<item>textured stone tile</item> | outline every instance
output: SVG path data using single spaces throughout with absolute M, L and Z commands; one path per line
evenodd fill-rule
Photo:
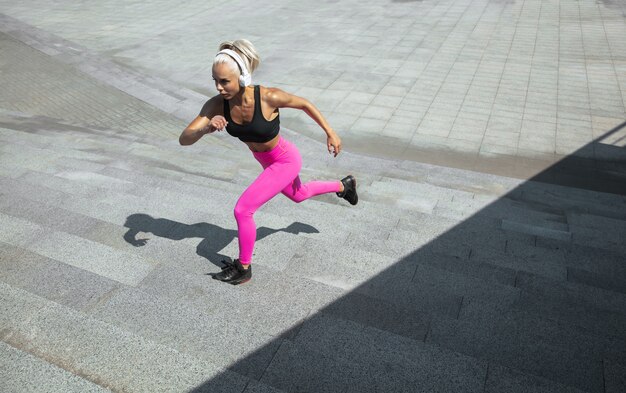
M 0 279 L 5 283 L 77 310 L 82 310 L 94 305 L 111 291 L 120 285 L 116 282 L 89 272 L 7 244 L 2 244 L 3 252 L 0 256 Z
M 485 392 L 492 392 L 515 393 L 519 392 L 540 393 L 564 393 L 568 392 L 577 393 L 581 393 L 585 390 L 580 390 L 567 385 L 556 383 L 551 380 L 532 375 L 519 372 L 490 363 L 488 375 L 485 387 Z
M 3 365 L 3 377 L 0 383 L 0 389 L 7 391 L 50 392 L 105 392 L 109 390 L 53 365 L 32 355 L 15 348 L 1 341 L 0 346 L 0 361 Z
M 182 302 L 175 302 L 146 294 L 136 290 L 122 289 L 117 291 L 108 299 L 91 310 L 90 314 L 100 320 L 117 326 L 153 341 L 206 360 L 217 366 L 224 368 L 242 358 L 247 358 L 245 367 L 242 360 L 236 370 L 254 378 L 259 378 L 269 362 L 280 342 L 258 329 L 254 337 L 250 337 L 244 325 L 246 320 L 260 322 L 257 318 L 248 315 L 243 319 L 231 313 L 219 313 L 205 314 Z
M 387 334 L 373 328 L 354 329 L 358 326 L 352 322 L 339 320 L 320 315 L 306 322 L 296 338 L 295 343 L 300 346 L 311 349 L 338 359 L 345 359 L 377 376 L 375 386 L 389 386 L 388 390 L 403 391 L 410 386 L 414 389 L 461 389 L 467 391 L 481 390 L 486 368 L 484 364 L 474 359 L 419 343 L 406 338 Z M 443 364 L 454 369 L 455 379 L 445 379 L 441 374 Z M 385 364 L 384 371 L 379 367 Z
M 603 363 L 604 369 L 605 393 L 617 393 L 624 390 L 626 387 L 626 366 L 624 366 L 624 363 L 619 363 L 604 359 Z
M 243 390 L 246 381 L 240 376 L 232 372 L 224 371 L 209 363 L 160 345 L 111 325 L 97 321 L 75 311 L 2 284 L 0 288 L 2 298 L 3 310 L 1 323 L 5 333 L 3 340 L 12 346 L 27 352 L 37 353 L 60 364 L 65 368 L 97 380 L 103 385 L 114 390 L 138 390 L 149 391 L 167 386 L 171 389 L 189 389 L 207 381 L 214 391 L 227 391 L 237 385 Z M 127 365 L 131 362 L 135 365 L 133 373 L 129 375 Z M 173 378 L 172 370 L 177 370 Z

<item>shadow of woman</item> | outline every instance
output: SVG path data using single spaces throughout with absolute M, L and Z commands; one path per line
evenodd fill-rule
M 186 224 L 163 218 L 155 218 L 146 214 L 138 213 L 128 216 L 124 225 L 128 230 L 123 237 L 128 243 L 138 248 L 147 244 L 148 239 L 136 237 L 140 232 L 151 233 L 156 236 L 172 240 L 180 240 L 190 238 L 198 238 L 202 239 L 196 248 L 198 254 L 217 266 L 221 267 L 223 259 L 230 262 L 231 258 L 219 253 L 237 237 L 237 231 L 223 228 L 216 225 L 204 222 L 192 224 Z M 277 232 L 285 232 L 294 234 L 305 233 L 320 233 L 316 228 L 304 223 L 295 222 L 284 228 L 274 229 L 260 226 L 257 230 L 257 241 Z

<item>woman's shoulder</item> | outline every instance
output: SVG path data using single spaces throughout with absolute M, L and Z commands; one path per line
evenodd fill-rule
M 278 102 L 282 101 L 283 97 L 288 93 L 281 89 L 276 87 L 269 87 L 258 85 L 260 94 L 262 100 L 267 102 L 271 104 L 275 104 Z
M 200 115 L 201 116 L 209 117 L 210 118 L 216 115 L 223 115 L 223 111 L 224 99 L 219 93 L 206 101 L 201 110 Z
M 263 94 L 273 94 L 277 92 L 284 92 L 282 89 L 275 87 L 259 85 L 256 85 L 259 89 L 262 95 Z

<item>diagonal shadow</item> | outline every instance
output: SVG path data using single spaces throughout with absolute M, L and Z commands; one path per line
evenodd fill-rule
M 237 237 L 237 231 L 220 227 L 216 225 L 204 222 L 192 224 L 186 224 L 164 218 L 155 218 L 147 214 L 137 213 L 128 216 L 124 225 L 128 230 L 123 236 L 126 242 L 136 247 L 140 247 L 146 245 L 148 239 L 136 237 L 141 233 L 151 233 L 156 236 L 172 240 L 180 240 L 192 238 L 202 239 L 196 249 L 197 254 L 205 258 L 210 262 L 218 266 L 222 266 L 221 261 L 231 259 L 230 257 L 219 253 Z M 257 241 L 277 232 L 285 232 L 293 234 L 306 233 L 320 233 L 317 229 L 307 224 L 295 222 L 284 228 L 274 229 L 260 226 L 257 230 Z
M 410 212 L 405 238 L 372 243 L 369 251 L 381 253 L 408 250 L 397 262 L 307 318 L 304 323 L 228 367 L 252 379 L 244 391 L 273 391 L 271 387 L 287 392 L 427 392 L 573 391 L 602 392 L 620 370 L 626 370 L 626 206 L 622 196 L 626 194 L 626 149 L 601 143 L 614 136 L 626 126 L 626 121 L 583 148 L 595 151 L 594 162 L 580 160 L 575 153 L 462 220 L 433 234 L 431 214 Z M 224 372 L 192 390 L 196 392 L 230 391 L 229 376 Z M 605 191 L 601 194 L 582 189 L 561 187 L 577 169 L 584 188 Z M 242 365 L 256 361 L 259 372 L 244 373 Z M 443 211 L 435 222 L 449 222 Z M 357 248 L 363 244 L 348 245 Z

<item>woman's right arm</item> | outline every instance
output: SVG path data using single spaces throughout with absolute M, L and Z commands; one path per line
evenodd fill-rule
M 225 128 L 227 123 L 221 112 L 223 111 L 222 105 L 218 105 L 218 100 L 221 104 L 222 97 L 216 96 L 206 102 L 198 116 L 184 129 L 179 138 L 179 143 L 182 145 L 192 145 L 205 135 L 212 132 L 221 130 Z

